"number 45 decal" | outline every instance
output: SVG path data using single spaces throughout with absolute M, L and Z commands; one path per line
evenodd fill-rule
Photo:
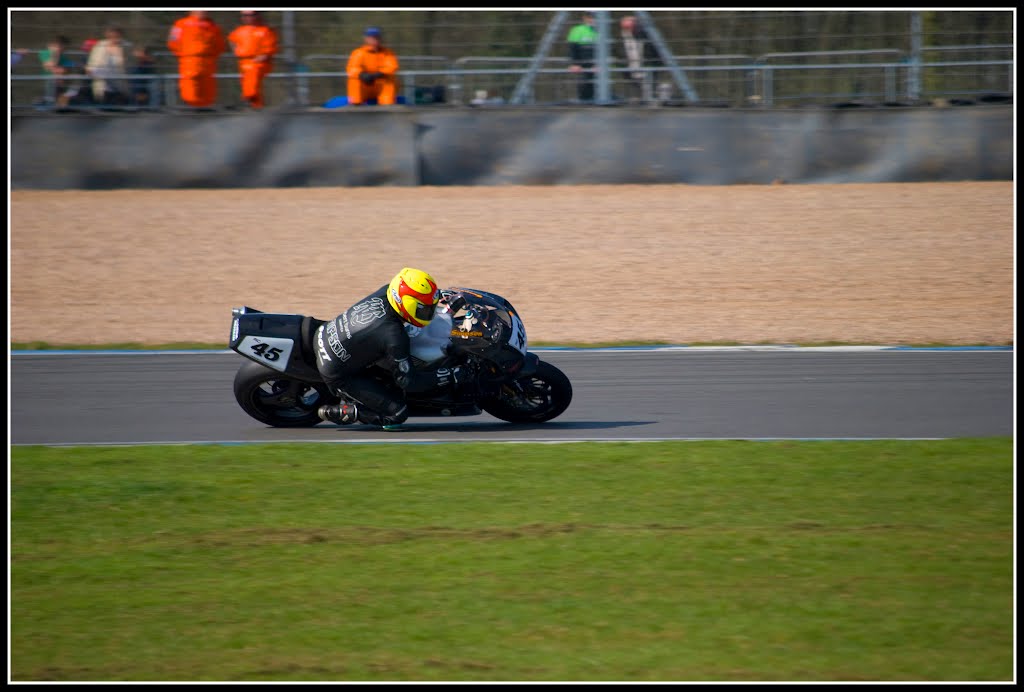
M 249 335 L 244 337 L 242 341 L 236 348 L 237 352 L 272 369 L 285 372 L 295 343 L 292 339 Z
M 252 346 L 251 350 L 258 355 L 270 361 L 277 361 L 282 353 L 282 349 L 275 347 L 271 347 L 265 343 L 259 343 Z

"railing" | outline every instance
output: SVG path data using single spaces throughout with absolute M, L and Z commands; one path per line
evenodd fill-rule
M 534 59 L 530 57 L 511 57 L 465 56 L 454 61 L 454 68 L 463 72 L 453 73 L 446 83 L 452 98 L 453 103 L 460 104 L 468 102 L 480 105 L 487 103 L 502 103 L 507 102 L 515 85 Z M 569 58 L 549 56 L 541 63 L 544 68 L 541 73 L 555 78 L 548 80 L 543 79 L 534 85 L 534 94 L 535 98 L 538 91 L 548 98 L 540 99 L 555 102 L 568 100 L 571 87 L 568 77 Z M 513 72 L 506 75 L 506 79 L 497 80 L 487 79 L 488 74 L 495 67 L 471 70 L 469 66 L 474 64 L 491 65 L 521 65 L 521 69 L 517 67 Z
M 812 54 L 768 54 L 752 59 L 744 55 L 700 56 L 679 56 L 678 62 L 698 87 L 705 78 L 708 85 L 725 85 L 726 92 L 717 102 L 773 107 L 782 103 L 849 99 L 897 101 L 911 69 L 919 69 L 925 72 L 963 68 L 975 70 L 962 78 L 967 87 L 928 88 L 928 78 L 921 96 L 974 95 L 997 92 L 1013 93 L 1013 60 L 925 60 L 914 64 L 899 50 L 876 51 L 831 51 Z M 406 102 L 414 105 L 416 85 L 445 85 L 449 104 L 467 103 L 467 86 L 479 81 L 509 90 L 524 72 L 529 58 L 492 58 L 467 56 L 442 69 L 402 69 L 399 74 Z M 269 73 L 266 87 L 272 103 L 291 103 L 290 95 L 299 93 L 298 106 L 325 104 L 331 97 L 346 93 L 346 74 L 340 71 L 298 71 Z M 56 104 L 56 83 L 77 83 L 79 89 L 88 89 L 93 78 L 86 75 L 13 75 L 11 79 L 12 108 L 52 109 Z M 543 99 L 531 94 L 530 103 L 571 102 L 577 76 L 567 71 L 568 59 L 551 57 L 537 73 L 545 78 L 534 87 L 545 93 Z M 125 75 L 111 78 L 125 81 L 150 80 L 150 107 L 179 105 L 176 74 L 161 73 L 153 75 Z M 782 58 L 822 56 L 860 57 L 882 53 L 902 59 L 884 62 L 843 62 L 831 64 L 781 64 L 768 61 Z M 851 71 L 854 87 L 839 91 L 816 92 L 799 82 L 809 74 L 819 82 L 827 74 L 848 84 Z M 237 96 L 239 73 L 222 72 L 215 75 L 222 87 L 221 103 L 242 102 Z M 621 85 L 634 72 L 666 75 L 664 66 L 635 69 L 621 65 L 621 61 L 610 69 L 615 85 Z M 474 64 L 518 63 L 521 67 L 469 69 Z M 732 60 L 746 60 L 738 64 L 700 65 L 696 61 L 723 62 Z M 979 81 L 977 71 L 983 68 L 995 68 L 995 72 Z M 32 89 L 36 102 L 32 103 L 25 88 L 32 83 L 44 87 Z M 717 101 L 704 89 L 701 95 L 704 103 Z M 1003 67 L 1009 77 L 1001 84 Z M 104 109 L 118 106 L 100 105 Z
M 755 62 L 761 63 L 778 58 L 831 57 L 858 57 L 874 55 L 886 55 L 901 58 L 905 53 L 899 49 L 857 49 L 852 50 L 809 51 L 805 52 L 777 52 L 764 54 L 755 59 Z
M 130 93 L 125 95 L 126 98 L 133 95 L 134 83 L 146 82 L 145 91 L 148 96 L 148 102 L 144 104 L 135 103 L 115 104 L 94 103 L 91 97 L 81 101 L 77 100 L 78 93 L 91 91 L 92 87 L 93 77 L 79 74 L 65 75 L 11 75 L 12 89 L 11 109 L 26 108 L 33 108 L 37 110 L 50 110 L 61 107 L 91 107 L 107 109 L 145 108 L 155 109 L 168 105 L 175 105 L 176 84 L 178 76 L 158 73 L 142 75 L 136 74 L 108 75 L 102 78 L 107 81 L 126 82 L 129 86 Z M 16 84 L 41 83 L 42 89 L 36 91 L 37 96 L 31 103 L 18 103 L 14 96 Z M 61 97 L 69 97 L 69 103 L 61 103 Z M 168 85 L 171 80 L 176 83 Z
M 967 45 L 931 46 L 921 47 L 920 53 L 939 52 L 982 52 L 995 51 L 1012 52 L 1014 48 L 1014 44 L 971 44 Z
M 760 72 L 761 86 L 761 97 L 766 105 L 773 105 L 775 100 L 775 83 L 773 69 L 796 69 L 809 66 L 775 65 L 769 61 L 781 58 L 869 58 L 873 56 L 884 56 L 891 59 L 883 68 L 883 95 L 886 102 L 895 102 L 897 98 L 896 66 L 907 61 L 904 52 L 898 49 L 863 49 L 861 50 L 844 50 L 797 52 L 781 52 L 769 53 L 759 56 L 754 62 L 765 66 Z M 846 67 L 847 63 L 830 63 L 830 67 Z M 876 63 L 870 63 L 871 68 L 876 68 Z M 873 92 L 870 96 L 878 96 Z

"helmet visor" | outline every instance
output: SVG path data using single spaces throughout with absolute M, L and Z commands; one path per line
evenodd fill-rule
M 414 315 L 417 320 L 423 322 L 428 322 L 432 320 L 434 316 L 436 308 L 436 304 L 426 304 L 417 302 L 416 310 Z

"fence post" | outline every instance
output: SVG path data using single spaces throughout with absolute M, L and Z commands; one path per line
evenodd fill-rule
M 908 76 L 907 94 L 909 101 L 916 102 L 921 98 L 921 59 L 922 37 L 922 20 L 920 11 L 913 11 L 910 18 L 910 64 Z
M 447 83 L 450 96 L 450 102 L 455 105 L 462 105 L 463 101 L 463 96 L 462 75 L 458 72 L 463 69 L 466 61 L 466 56 L 454 60 L 453 65 L 453 70 L 447 76 Z
M 283 27 L 282 28 L 286 69 L 293 74 L 293 78 L 288 80 L 289 104 L 294 106 L 295 104 L 306 105 L 300 101 L 297 91 L 297 81 L 294 77 L 296 69 L 295 34 L 294 17 L 294 10 L 286 10 L 282 12 Z
M 149 101 L 148 102 L 147 107 L 151 109 L 161 107 L 163 104 L 159 93 L 163 91 L 163 79 L 149 78 L 147 88 Z
M 169 73 L 161 76 L 165 79 L 165 85 L 164 94 L 166 98 L 165 104 L 172 107 L 177 107 L 180 105 L 179 96 L 180 85 L 179 84 L 180 77 L 178 75 Z
M 296 79 L 294 81 L 296 84 L 296 95 L 299 104 L 303 106 L 309 105 L 309 78 L 304 74 L 310 72 L 310 68 L 305 63 L 298 63 L 295 68 Z
M 596 15 L 598 35 L 598 43 L 596 47 L 597 78 L 596 103 L 600 105 L 606 105 L 611 103 L 611 95 L 609 65 L 609 30 L 610 20 L 608 11 L 597 11 Z
M 403 80 L 405 87 L 405 95 L 406 105 L 416 105 L 415 90 L 415 75 L 409 74 Z

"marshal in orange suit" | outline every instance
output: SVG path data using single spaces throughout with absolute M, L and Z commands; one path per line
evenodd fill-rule
M 381 30 L 375 27 L 369 27 L 364 33 L 364 44 L 352 52 L 347 66 L 348 84 L 347 94 L 349 104 L 354 105 L 364 104 L 370 99 L 375 99 L 378 105 L 392 105 L 396 103 L 398 59 L 394 53 L 383 45 Z
M 278 52 L 278 36 L 272 28 L 264 24 L 262 17 L 258 11 L 246 10 L 241 11 L 242 25 L 238 27 L 227 37 L 239 62 L 242 96 L 250 106 L 257 109 L 264 107 L 263 84 L 264 77 L 271 72 L 273 56 Z
M 179 60 L 179 86 L 181 98 L 186 104 L 197 107 L 210 107 L 216 102 L 216 82 L 214 77 L 218 57 L 224 52 L 226 45 L 221 29 L 210 19 L 208 11 L 191 11 L 188 16 L 176 21 L 170 32 L 167 45 Z

